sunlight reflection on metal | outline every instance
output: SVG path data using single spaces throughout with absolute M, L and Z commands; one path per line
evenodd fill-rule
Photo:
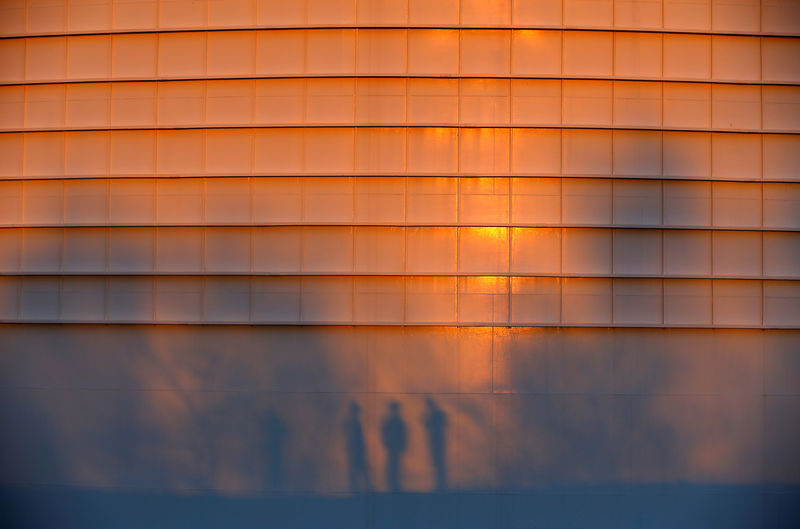
M 0 526 L 81 527 L 213 526 L 311 528 L 707 527 L 783 527 L 796 518 L 800 465 L 796 456 L 800 349 L 800 117 L 798 6 L 787 0 L 756 2 L 451 0 L 55 1 L 0 4 L 0 402 Z

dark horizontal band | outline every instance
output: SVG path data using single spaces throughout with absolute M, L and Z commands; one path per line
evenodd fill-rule
M 301 25 L 243 26 L 188 27 L 182 28 L 174 27 L 156 28 L 84 31 L 43 32 L 0 35 L 0 40 L 76 36 L 106 36 L 140 34 L 148 34 L 217 32 L 264 31 L 303 30 L 360 29 L 372 30 L 376 29 L 467 30 L 519 30 L 622 33 L 668 34 L 689 35 L 794 38 L 800 37 L 800 33 L 718 31 L 677 29 L 599 27 L 552 25 L 465 25 L 461 24 L 415 25 L 407 24 L 389 25 L 347 24 L 317 25 L 305 24 Z

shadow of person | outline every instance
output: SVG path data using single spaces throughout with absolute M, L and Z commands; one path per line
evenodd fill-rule
M 348 414 L 344 422 L 344 430 L 348 462 L 349 490 L 354 493 L 370 490 L 370 482 L 368 474 L 366 452 L 366 448 L 361 420 L 361 408 L 356 402 L 350 402 Z
M 426 411 L 423 418 L 424 425 L 427 431 L 429 451 L 434 472 L 435 484 L 436 490 L 441 491 L 446 490 L 446 446 L 445 442 L 447 423 L 447 415 L 436 403 L 432 398 L 428 397 L 425 401 L 426 405 Z
M 400 404 L 396 401 L 391 401 L 388 405 L 388 410 L 382 424 L 381 431 L 383 444 L 386 452 L 386 471 L 388 490 L 392 492 L 397 492 L 401 491 L 401 460 L 407 446 L 407 433 L 405 423 L 400 414 Z
M 265 423 L 267 465 L 267 475 L 269 488 L 273 491 L 280 491 L 283 485 L 283 447 L 287 433 L 287 428 L 285 422 L 274 411 L 268 411 L 266 415 Z

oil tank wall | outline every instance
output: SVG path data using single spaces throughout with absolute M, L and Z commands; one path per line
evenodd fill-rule
M 798 522 L 800 420 L 800 7 L 794 0 L 385 0 L 55 0 L 0 2 L 0 502 L 8 525 L 104 527 L 178 526 L 304 527 L 790 527 Z

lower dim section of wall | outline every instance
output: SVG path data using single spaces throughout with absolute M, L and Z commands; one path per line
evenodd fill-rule
M 496 494 L 472 493 L 420 493 L 316 496 L 286 495 L 269 495 L 257 497 L 227 496 L 205 493 L 103 492 L 95 490 L 56 489 L 50 488 L 0 489 L 0 521 L 9 526 L 22 528 L 57 527 L 113 527 L 123 529 L 146 527 L 192 527 L 212 529 L 234 520 L 237 528 L 254 529 L 278 527 L 288 529 L 326 528 L 349 529 L 462 528 L 466 529 L 591 528 L 609 529 L 646 527 L 664 529 L 677 527 L 794 528 L 798 517 L 796 488 L 771 488 L 767 491 L 757 486 L 660 486 L 640 485 L 636 487 L 556 487 L 545 492 Z M 43 504 L 51 509 L 41 512 Z M 53 510 L 52 505 L 64 506 Z
M 442 327 L 331 327 L 40 325 L 0 325 L 0 509 L 4 526 L 39 527 L 323 527 L 564 528 L 595 527 L 792 527 L 797 522 L 800 493 L 800 395 L 800 331 L 779 330 Z

